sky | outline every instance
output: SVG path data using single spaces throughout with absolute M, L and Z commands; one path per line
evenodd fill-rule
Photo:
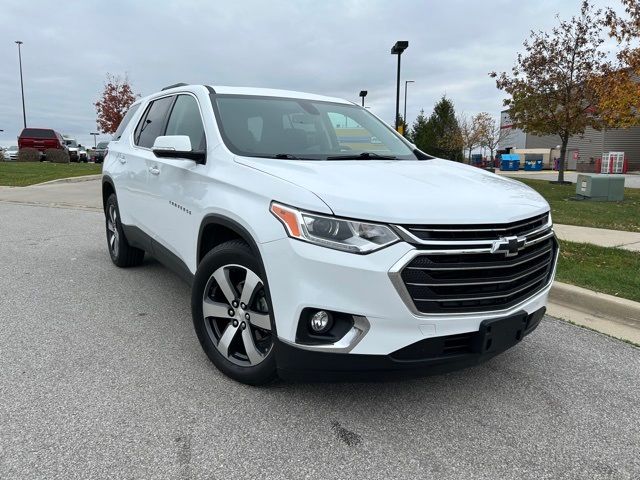
M 23 124 L 16 39 L 23 41 L 22 54 L 27 126 L 52 128 L 87 145 L 94 144 L 89 132 L 96 131 L 94 102 L 99 98 L 107 72 L 128 76 L 135 92 L 145 96 L 177 82 L 290 89 L 345 98 L 359 103 L 358 91 L 367 89 L 366 106 L 390 124 L 394 119 L 397 57 L 389 53 L 396 40 L 408 40 L 409 46 L 402 56 L 400 112 L 404 106 L 404 80 L 413 80 L 408 89 L 407 116 L 410 125 L 422 108 L 428 115 L 442 94 L 452 99 L 458 113 L 474 114 L 485 110 L 498 118 L 504 94 L 497 89 L 488 71 L 509 71 L 530 30 L 547 30 L 556 23 L 556 14 L 566 18 L 579 12 L 580 0 L 408 0 L 398 1 L 356 0 L 279 0 L 91 1 L 3 0 L 0 9 L 0 118 L 0 145 L 14 145 Z M 617 4 L 616 0 L 597 0 L 596 5 Z M 106 134 L 96 140 L 110 139 Z

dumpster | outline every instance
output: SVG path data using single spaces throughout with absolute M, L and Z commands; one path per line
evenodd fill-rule
M 525 162 L 524 171 L 531 171 L 542 170 L 543 162 L 543 156 L 540 154 L 525 154 Z
M 519 155 L 515 154 L 503 154 L 501 157 L 500 171 L 515 171 L 519 170 L 519 165 L 520 159 Z
M 474 166 L 478 167 L 482 167 L 483 160 L 481 154 L 472 154 L 471 157 L 471 164 Z

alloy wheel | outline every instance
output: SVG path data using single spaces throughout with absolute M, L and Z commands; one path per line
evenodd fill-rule
M 236 365 L 245 366 L 254 366 L 262 362 L 268 355 L 273 345 L 270 315 L 263 282 L 257 274 L 248 268 L 240 265 L 226 265 L 217 269 L 211 276 L 204 291 L 203 302 L 203 315 L 207 333 L 221 355 Z
M 108 244 L 112 255 L 116 258 L 118 257 L 119 249 L 119 234 L 117 226 L 118 217 L 117 210 L 113 204 L 109 205 L 107 219 L 107 234 Z

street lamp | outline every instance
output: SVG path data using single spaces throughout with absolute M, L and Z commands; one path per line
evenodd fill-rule
M 361 91 L 360 91 L 359 95 L 362 99 L 362 107 L 364 107 L 365 97 L 367 96 L 368 92 L 369 91 L 363 90 Z
M 408 83 L 415 83 L 415 81 L 411 80 L 406 80 L 405 83 L 405 90 L 404 107 L 403 120 L 404 124 L 407 124 L 407 117 L 406 119 L 407 111 L 407 87 Z M 403 134 L 406 133 L 403 130 Z
M 94 138 L 94 150 L 97 146 L 96 139 L 96 137 L 100 134 L 96 132 L 91 132 L 90 135 L 92 135 Z
M 20 78 L 21 84 L 22 105 L 23 113 L 23 118 L 24 128 L 26 128 L 26 117 L 25 106 L 24 93 L 23 78 L 21 58 L 21 45 L 24 43 L 21 41 L 16 41 L 14 42 L 18 45 L 19 59 Z
M 395 122 L 396 131 L 398 131 L 399 125 L 399 108 L 400 86 L 400 79 L 401 57 L 402 53 L 408 48 L 408 41 L 397 41 L 391 50 L 391 54 L 397 55 L 398 59 L 397 66 L 397 74 L 396 97 Z

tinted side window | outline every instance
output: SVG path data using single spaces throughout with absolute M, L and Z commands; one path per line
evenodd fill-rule
M 191 142 L 192 150 L 198 150 L 202 151 L 206 149 L 205 135 L 202 120 L 197 102 L 191 95 L 180 95 L 177 98 L 168 121 L 165 135 L 185 135 L 189 136 Z
M 135 144 L 147 148 L 151 148 L 156 138 L 163 134 L 167 112 L 171 105 L 175 97 L 164 97 L 151 103 L 146 113 L 141 120 L 136 129 L 135 139 Z
M 140 104 L 136 104 L 131 107 L 127 112 L 121 121 L 115 133 L 114 132 L 113 140 L 118 141 L 121 137 L 123 132 L 126 127 L 135 113 L 139 109 Z

